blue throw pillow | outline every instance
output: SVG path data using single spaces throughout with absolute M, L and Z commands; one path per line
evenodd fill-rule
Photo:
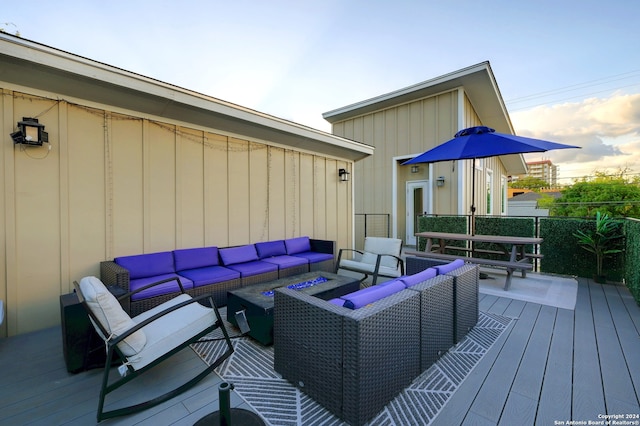
M 344 307 L 351 309 L 357 309 L 375 302 L 405 289 L 405 284 L 398 280 L 394 280 L 381 285 L 369 287 L 341 297 L 343 299 L 345 299 Z
M 434 268 L 429 268 L 427 269 L 415 274 L 399 278 L 406 286 L 408 288 L 415 285 L 425 281 L 438 275 L 438 271 Z
M 458 259 L 448 264 L 435 266 L 434 268 L 438 270 L 438 275 L 443 275 L 454 270 L 464 266 L 464 262 L 462 259 Z

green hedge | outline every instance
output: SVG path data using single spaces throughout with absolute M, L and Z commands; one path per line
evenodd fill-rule
M 538 223 L 538 234 L 543 240 L 539 252 L 544 256 L 540 263 L 540 272 L 547 273 L 593 278 L 596 271 L 595 255 L 586 251 L 577 243 L 577 238 L 573 235 L 578 229 L 587 232 L 595 229 L 595 221 L 591 219 L 584 219 L 549 217 L 542 217 Z M 608 280 L 614 282 L 624 282 L 640 306 L 640 221 L 633 219 L 623 219 L 624 248 L 623 252 L 607 258 L 604 267 Z M 536 236 L 535 218 L 489 217 L 476 217 L 476 234 L 506 235 L 515 236 Z M 418 232 L 430 231 L 439 232 L 468 233 L 468 216 L 422 216 L 418 222 Z M 418 250 L 425 250 L 425 241 L 418 238 Z M 457 242 L 455 244 L 464 247 L 464 242 Z M 461 254 L 458 250 L 453 254 Z M 478 244 L 478 248 L 484 247 Z
M 533 237 L 536 235 L 535 228 L 535 222 L 534 218 L 499 217 L 476 217 L 476 234 L 513 236 L 524 237 Z M 499 251 L 503 249 L 500 245 L 489 243 L 477 243 L 476 249 L 494 250 Z M 474 256 L 491 259 L 496 259 L 505 258 L 502 256 L 483 253 L 478 253 Z M 529 245 L 524 247 L 526 252 L 533 253 L 534 245 Z M 507 250 L 511 251 L 511 245 L 505 245 Z
M 539 234 L 543 241 L 540 250 L 544 257 L 541 263 L 541 272 L 553 273 L 564 275 L 573 275 L 581 277 L 592 278 L 596 273 L 596 255 L 586 251 L 578 244 L 577 239 L 573 234 L 578 230 L 589 232 L 595 229 L 595 221 L 590 219 L 556 218 L 540 218 L 540 229 Z M 603 268 L 608 280 L 617 282 L 622 281 L 624 274 L 624 265 L 625 259 L 624 252 L 607 258 L 606 257 Z
M 633 219 L 626 219 L 624 228 L 625 238 L 625 252 L 627 255 L 625 261 L 625 282 L 637 303 L 640 305 L 640 221 Z
M 418 232 L 425 232 L 429 231 L 434 232 L 463 233 L 467 233 L 467 216 L 421 216 L 418 221 Z M 426 240 L 418 237 L 417 249 L 421 251 L 425 251 Z M 464 247 L 466 243 L 463 241 L 458 241 L 453 245 Z

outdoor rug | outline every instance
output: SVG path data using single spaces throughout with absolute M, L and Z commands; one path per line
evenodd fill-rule
M 535 273 L 527 273 L 526 278 L 522 278 L 520 272 L 514 272 L 510 289 L 505 292 L 504 287 L 506 276 L 506 270 L 491 268 L 481 268 L 481 271 L 488 274 L 488 278 L 479 280 L 479 289 L 480 293 L 540 304 L 560 308 L 574 310 L 577 298 L 578 283 L 576 279 L 572 277 Z
M 264 419 L 267 424 L 276 426 L 293 425 L 342 425 L 346 424 L 280 376 L 273 368 L 274 346 L 264 347 L 247 336 L 232 339 L 235 351 L 216 371 L 222 379 L 234 385 L 234 391 Z M 461 342 L 452 348 L 385 407 L 370 421 L 368 425 L 429 425 L 456 390 L 509 325 L 513 319 L 493 314 L 480 312 L 478 324 Z M 192 345 L 194 350 L 205 362 L 210 363 L 224 352 L 223 343 L 216 340 Z M 219 331 L 207 336 L 214 339 L 222 335 Z M 229 325 L 230 334 L 238 334 L 237 329 Z M 226 319 L 226 308 L 221 308 L 221 315 Z

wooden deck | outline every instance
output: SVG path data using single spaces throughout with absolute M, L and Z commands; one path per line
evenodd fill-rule
M 594 284 L 591 280 L 579 280 L 578 298 L 575 311 L 550 307 L 501 297 L 481 295 L 480 310 L 516 318 L 452 397 L 432 424 L 439 425 L 538 425 L 552 425 L 569 420 L 596 421 L 606 414 L 636 415 L 640 413 L 640 309 L 624 287 Z M 0 424 L 85 425 L 94 424 L 101 369 L 77 374 L 68 374 L 63 360 L 60 327 L 0 340 Z M 213 373 L 194 389 L 160 406 L 135 415 L 106 421 L 102 425 L 191 425 L 205 415 L 218 408 L 218 386 L 221 380 Z M 201 361 L 189 349 L 180 354 L 179 362 L 157 372 L 151 377 L 131 382 L 137 389 L 128 389 L 119 396 L 126 401 L 164 385 L 170 386 L 180 375 L 202 366 Z M 243 405 L 236 395 L 232 393 L 232 406 Z

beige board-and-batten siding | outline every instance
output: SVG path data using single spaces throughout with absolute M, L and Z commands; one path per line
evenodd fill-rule
M 98 262 L 118 256 L 213 245 L 221 247 L 304 235 L 336 241 L 338 247 L 350 246 L 352 234 L 351 184 L 340 182 L 337 171 L 342 168 L 352 171 L 352 161 L 279 146 L 277 140 L 266 142 L 223 133 L 127 111 L 114 111 L 107 106 L 64 100 L 61 96 L 2 89 L 0 132 L 4 135 L 1 214 L 6 239 L 0 279 L 0 294 L 6 294 L 7 317 L 3 334 L 19 334 L 60 323 L 59 296 L 72 290 L 72 280 L 99 273 Z M 35 147 L 15 146 L 8 136 L 22 117 L 37 117 L 49 133 L 50 146 Z
M 404 236 L 406 225 L 406 181 L 429 180 L 429 168 L 433 168 L 429 187 L 432 194 L 431 214 L 469 214 L 471 203 L 471 188 L 472 166 L 470 160 L 465 162 L 449 161 L 420 166 L 418 173 L 410 173 L 411 166 L 402 166 L 400 161 L 396 165 L 396 188 L 393 189 L 394 159 L 399 157 L 405 159 L 428 150 L 451 139 L 459 128 L 480 125 L 481 120 L 461 87 L 442 93 L 368 112 L 361 115 L 332 123 L 334 134 L 373 145 L 375 149 L 374 155 L 355 164 L 355 213 L 390 213 L 397 218 L 397 236 Z M 493 213 L 500 212 L 504 167 L 498 158 L 477 161 L 475 170 L 476 194 L 475 201 L 477 214 L 487 213 L 487 173 L 491 172 L 494 177 L 491 185 L 494 196 L 492 201 Z M 441 176 L 445 178 L 444 187 L 437 187 L 433 181 Z M 394 211 L 394 192 L 396 195 L 396 211 Z M 460 179 L 465 179 L 465 186 L 460 185 Z

